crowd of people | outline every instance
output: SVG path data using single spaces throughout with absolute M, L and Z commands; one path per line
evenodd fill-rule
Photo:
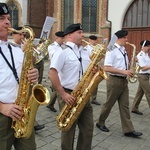
M 13 144 L 16 150 L 36 150 L 35 135 L 35 131 L 43 129 L 45 125 L 40 125 L 36 124 L 33 128 L 32 135 L 28 138 L 16 138 L 14 135 L 14 130 L 11 126 L 13 120 L 19 120 L 22 116 L 22 107 L 16 104 L 17 94 L 19 87 L 19 80 L 23 63 L 24 53 L 22 48 L 24 44 L 25 32 L 19 32 L 23 28 L 21 27 L 17 28 L 18 32 L 11 32 L 13 39 L 12 43 L 8 42 L 8 34 L 9 36 L 8 28 L 11 27 L 9 10 L 5 3 L 0 3 L 0 79 L 0 87 L 1 91 L 0 96 L 0 142 L 2 150 L 10 150 Z M 50 64 L 48 76 L 51 83 L 50 87 L 51 99 L 50 103 L 46 106 L 50 111 L 57 112 L 54 106 L 56 100 L 58 101 L 60 112 L 65 105 L 74 106 L 77 99 L 71 94 L 76 88 L 79 82 L 82 81 L 82 77 L 91 62 L 90 57 L 95 45 L 98 43 L 96 35 L 89 35 L 89 44 L 85 46 L 82 45 L 82 41 L 84 37 L 82 26 L 80 23 L 75 23 L 70 25 L 63 31 L 55 31 L 55 41 L 48 46 L 48 52 Z M 106 126 L 105 122 L 109 115 L 114 104 L 118 102 L 120 116 L 123 134 L 128 137 L 138 137 L 142 136 L 142 132 L 136 132 L 130 118 L 128 81 L 127 79 L 134 76 L 134 70 L 130 69 L 129 61 L 125 45 L 127 41 L 128 32 L 125 30 L 118 30 L 113 36 L 108 45 L 106 54 L 104 60 L 104 71 L 108 74 L 108 79 L 106 82 L 106 93 L 107 97 L 106 101 L 102 106 L 100 115 L 96 124 L 97 128 L 104 132 L 109 132 L 109 130 Z M 66 131 L 61 131 L 61 146 L 62 150 L 73 150 L 75 137 L 76 127 L 79 129 L 76 148 L 78 150 L 91 150 L 92 146 L 93 131 L 94 127 L 93 114 L 93 108 L 91 104 L 101 105 L 97 100 L 97 92 L 98 88 L 97 86 L 78 117 L 72 125 L 71 128 Z M 137 55 L 137 64 L 140 68 L 137 79 L 139 83 L 137 91 L 131 110 L 131 112 L 139 115 L 143 115 L 143 113 L 139 111 L 139 105 L 144 94 L 150 108 L 150 55 L 150 41 L 145 39 L 140 43 L 141 47 L 141 51 Z M 28 81 L 34 83 L 36 82 L 42 84 L 42 80 L 44 67 L 44 57 L 38 64 L 34 64 L 34 67 L 28 71 L 27 77 Z M 93 76 L 99 71 L 98 64 L 91 69 Z

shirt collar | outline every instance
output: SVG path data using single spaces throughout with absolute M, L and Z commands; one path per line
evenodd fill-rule
M 79 48 L 75 43 L 71 42 L 67 41 L 69 42 L 66 42 L 66 45 L 70 45 L 69 46 L 73 48 L 71 49 L 79 49 L 77 50 L 82 51 L 80 50 L 84 48 L 83 47 L 82 44 Z
M 4 41 L 0 40 L 0 45 L 7 45 L 8 47 L 8 41 Z

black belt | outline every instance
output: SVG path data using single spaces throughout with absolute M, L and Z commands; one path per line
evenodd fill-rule
M 112 75 L 109 76 L 120 78 L 122 79 L 126 79 L 128 77 L 124 76 Z
M 150 75 L 149 73 L 139 73 L 139 75 Z
M 63 87 L 65 91 L 72 92 L 73 90 L 66 88 Z

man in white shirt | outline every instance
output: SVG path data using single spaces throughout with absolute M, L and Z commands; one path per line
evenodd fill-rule
M 96 46 L 97 42 L 97 36 L 93 35 L 90 35 L 89 38 L 89 43 L 91 44 L 87 44 L 84 48 L 85 49 L 89 52 L 89 56 L 91 56 L 92 53 L 94 48 L 92 47 Z M 97 101 L 97 97 L 98 87 L 97 87 L 92 94 L 90 98 L 91 103 L 96 105 L 100 105 L 101 104 Z
M 150 108 L 150 59 L 149 55 L 150 51 L 150 41 L 146 40 L 142 41 L 141 40 L 140 46 L 141 44 L 141 51 L 138 53 L 137 58 L 138 60 L 138 64 L 141 68 L 138 75 L 139 86 L 133 103 L 131 112 L 139 115 L 142 115 L 142 111 L 141 113 L 138 109 L 138 107 L 143 96 L 145 93 L 145 96 L 147 100 L 147 101 Z
M 69 105 L 73 105 L 76 101 L 75 97 L 72 96 L 71 93 L 75 88 L 90 63 L 90 59 L 87 51 L 84 50 L 81 44 L 82 44 L 82 40 L 84 36 L 83 33 L 82 29 L 81 24 L 77 23 L 78 24 L 73 24 L 67 27 L 64 33 L 65 34 L 66 46 L 63 50 L 58 52 L 57 55 L 54 55 L 51 62 L 49 76 L 51 81 L 53 85 L 57 91 L 59 96 L 58 99 L 60 109 L 62 109 L 65 104 Z M 78 125 L 79 129 L 79 133 L 77 141 L 77 148 L 75 149 L 86 150 L 91 150 L 93 133 L 93 114 L 92 107 L 90 103 L 90 101 L 88 101 L 84 108 L 77 119 L 73 124 L 71 128 L 67 131 L 62 131 L 61 134 L 61 146 L 62 150 L 73 150 L 74 148 L 74 143 L 76 127 Z
M 56 52 L 57 54 L 57 52 L 62 50 L 61 45 L 63 44 L 64 40 L 64 33 L 63 31 L 59 31 L 55 33 L 55 41 L 51 44 L 48 46 L 48 51 L 50 62 L 51 65 L 52 56 L 53 57 Z M 51 85 L 50 87 L 52 92 L 51 93 L 51 98 L 50 102 L 46 107 L 50 109 L 51 111 L 56 112 L 58 111 L 54 108 L 55 101 L 56 103 L 57 96 L 57 92 L 53 86 Z
M 9 44 L 7 40 L 8 40 L 8 37 L 9 33 L 7 29 L 11 27 L 10 20 L 10 16 L 8 8 L 6 4 L 4 3 L 0 3 L 0 90 L 1 88 L 0 97 L 0 145 L 2 150 L 11 150 L 13 144 L 16 150 L 36 150 L 36 147 L 34 129 L 31 135 L 28 139 L 22 138 L 16 138 L 14 135 L 14 130 L 12 127 L 12 121 L 20 120 L 22 116 L 22 107 L 19 105 L 15 104 L 15 100 L 17 99 L 18 90 L 19 86 L 19 80 L 21 73 L 24 54 L 20 48 L 19 47 L 15 47 Z M 38 70 L 34 68 L 33 69 L 29 70 L 27 75 L 28 81 L 33 83 L 38 81 Z
M 105 121 L 108 117 L 110 113 L 112 108 L 116 102 L 117 101 L 118 102 L 120 115 L 122 128 L 124 135 L 130 137 L 138 137 L 142 135 L 142 133 L 140 132 L 136 132 L 130 119 L 129 104 L 129 92 L 128 85 L 127 76 L 131 77 L 134 75 L 133 71 L 128 69 L 128 62 L 129 64 L 127 53 L 124 47 L 127 41 L 127 38 L 128 32 L 124 30 L 120 30 L 115 33 L 113 37 L 117 38 L 116 39 L 116 42 L 111 45 L 109 43 L 108 47 L 108 51 L 106 52 L 104 64 L 104 70 L 109 73 L 109 78 L 106 82 L 107 92 L 107 99 L 105 103 L 103 104 L 100 116 L 96 125 L 96 127 L 105 132 L 109 132 L 109 130 L 105 125 Z

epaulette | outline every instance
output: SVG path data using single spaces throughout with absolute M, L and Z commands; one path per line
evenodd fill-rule
M 118 47 L 115 45 L 113 45 L 111 46 L 106 50 L 108 51 L 112 51 L 116 48 Z
M 10 42 L 9 43 L 9 44 L 15 47 L 20 47 L 21 49 L 21 46 L 17 44 Z
M 51 45 L 52 46 L 56 44 L 53 43 L 49 45 Z
M 139 56 L 142 56 L 144 54 L 142 53 L 141 52 Z
M 63 44 L 62 43 L 61 48 L 64 50 L 69 47 L 70 49 L 70 46 Z
M 88 50 L 84 47 L 83 50 L 86 51 Z

